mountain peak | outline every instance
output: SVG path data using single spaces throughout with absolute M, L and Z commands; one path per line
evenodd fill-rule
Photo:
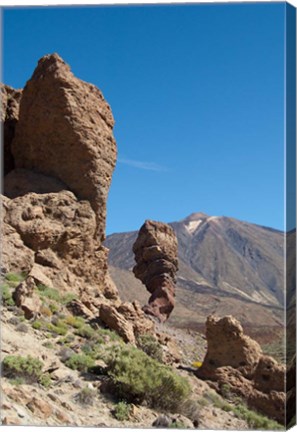
M 203 219 L 205 219 L 209 217 L 210 216 L 202 212 L 196 212 L 191 214 L 181 221 L 183 221 L 185 223 L 193 221 L 197 221 Z

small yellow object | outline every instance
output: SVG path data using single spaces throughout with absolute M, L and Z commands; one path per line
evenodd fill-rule
M 202 362 L 200 361 L 195 361 L 197 362 L 193 362 L 192 365 L 193 367 L 200 368 L 202 366 Z

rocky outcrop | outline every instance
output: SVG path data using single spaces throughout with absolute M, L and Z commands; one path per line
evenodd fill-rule
M 15 304 L 23 310 L 26 319 L 30 319 L 38 315 L 41 305 L 41 301 L 36 291 L 36 285 L 33 277 L 29 276 L 28 278 L 17 286 L 13 294 L 13 298 L 15 302 Z
M 108 190 L 116 160 L 116 145 L 112 132 L 114 121 L 110 108 L 99 89 L 74 77 L 69 67 L 56 53 L 41 58 L 34 72 L 22 92 L 2 85 L 2 120 L 4 127 L 5 168 L 2 227 L 4 245 L 1 264 L 3 272 L 25 272 L 38 283 L 59 289 L 76 293 L 90 305 L 90 299 L 118 300 L 118 291 L 108 275 L 107 262 L 108 251 L 102 244 L 105 234 L 106 203 Z
M 22 94 L 22 90 L 16 90 L 6 85 L 0 84 L 1 98 L 0 97 L 1 118 L 3 138 L 2 142 L 3 144 L 3 154 L 4 176 L 14 168 L 14 160 L 11 149 L 12 141 L 14 137 L 16 125 L 18 121 L 19 117 L 19 106 Z
M 112 132 L 114 120 L 109 106 L 98 88 L 75 77 L 72 73 L 69 66 L 56 54 L 45 56 L 39 60 L 38 65 L 23 91 L 20 107 L 19 119 L 12 145 L 12 151 L 16 167 L 35 171 L 62 181 L 80 200 L 88 200 L 95 212 L 97 221 L 96 232 L 102 242 L 105 236 L 106 200 L 116 160 L 116 144 Z
M 102 304 L 99 313 L 100 320 L 106 324 L 110 328 L 117 332 L 125 341 L 135 344 L 138 336 L 145 334 L 153 334 L 155 331 L 155 327 L 153 322 L 147 318 L 137 302 L 130 303 L 126 302 L 117 305 L 119 306 L 114 305 Z
M 101 295 L 111 298 L 117 298 L 116 288 L 112 291 L 109 285 L 104 283 L 107 276 L 107 249 L 102 246 L 99 241 L 94 238 L 96 230 L 96 218 L 90 204 L 86 201 L 79 201 L 72 192 L 63 191 L 56 193 L 41 194 L 29 193 L 11 200 L 5 198 L 5 206 L 4 225 L 13 231 L 10 237 L 17 238 L 24 256 L 24 262 L 28 263 L 27 268 L 22 268 L 33 275 L 39 274 L 39 283 L 46 285 L 51 285 L 64 291 L 72 291 L 80 294 L 87 293 L 95 297 Z M 11 247 L 10 252 L 6 250 L 3 260 L 4 267 L 9 271 L 15 271 L 15 247 Z
M 206 325 L 206 335 L 208 347 L 206 356 L 201 367 L 196 373 L 199 378 L 209 380 L 214 383 L 214 386 L 219 392 L 223 385 L 228 385 L 231 392 L 243 398 L 251 408 L 255 409 L 276 420 L 283 424 L 285 420 L 285 367 L 277 363 L 277 361 L 271 357 L 264 355 L 258 343 L 244 334 L 242 327 L 238 321 L 230 315 L 221 319 L 211 315 L 207 320 Z
M 159 222 L 149 220 L 144 223 L 139 232 L 138 236 L 133 246 L 136 264 L 133 269 L 134 274 L 146 287 L 151 294 L 148 303 L 143 309 L 146 313 L 156 318 L 161 322 L 166 321 L 170 315 L 174 307 L 176 273 L 178 269 L 177 250 L 177 240 L 173 230 L 169 225 Z

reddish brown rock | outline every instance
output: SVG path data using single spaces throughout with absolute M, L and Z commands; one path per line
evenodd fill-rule
M 99 317 L 106 325 L 117 333 L 127 342 L 135 344 L 138 336 L 145 334 L 153 334 L 155 330 L 154 324 L 144 313 L 137 302 L 130 303 L 126 302 L 117 305 L 101 304 L 99 311 Z
M 144 311 L 148 314 L 153 316 L 161 322 L 166 321 L 171 313 L 174 307 L 176 273 L 178 269 L 177 250 L 177 239 L 173 230 L 169 225 L 163 223 L 148 220 L 143 225 L 133 246 L 136 264 L 133 270 L 136 277 L 141 280 L 151 294 L 148 305 L 144 307 Z
M 13 293 L 13 297 L 15 304 L 23 310 L 26 319 L 30 319 L 38 315 L 42 303 L 39 296 L 36 292 L 36 285 L 33 277 L 29 276 L 27 279 L 18 285 Z
M 259 344 L 244 334 L 240 323 L 233 316 L 228 316 L 220 319 L 211 315 L 207 320 L 206 327 L 206 335 L 208 346 L 207 353 L 201 367 L 197 372 L 197 376 L 202 379 L 207 379 L 214 383 L 214 386 L 219 392 L 223 385 L 228 385 L 231 392 L 239 396 L 245 400 L 248 406 L 274 419 L 283 424 L 285 419 L 285 370 L 284 366 L 277 363 L 276 360 L 268 356 L 263 355 Z
M 205 357 L 201 371 L 208 367 L 215 368 L 223 366 L 231 366 L 235 368 L 250 366 L 254 367 L 258 362 L 262 354 L 262 350 L 258 343 L 249 337 L 244 335 L 242 326 L 236 319 L 231 316 L 227 316 L 220 319 L 214 316 L 208 316 L 206 323 L 206 335 L 208 346 L 206 357 Z
M 0 84 L 0 88 L 1 96 L 0 100 L 1 104 L 0 106 L 1 112 L 1 119 L 3 135 L 3 155 L 4 175 L 14 169 L 14 160 L 11 149 L 12 141 L 14 137 L 15 133 L 15 128 L 19 118 L 19 107 L 22 94 L 22 90 L 16 90 L 6 85 Z
M 115 289 L 111 290 L 110 285 L 104 281 L 109 281 L 107 274 L 107 250 L 100 241 L 95 239 L 96 225 L 96 215 L 87 201 L 78 201 L 70 191 L 63 191 L 58 193 L 42 194 L 29 193 L 11 200 L 5 199 L 5 211 L 4 220 L 5 224 L 16 232 L 19 237 L 24 249 L 30 251 L 31 257 L 35 255 L 35 263 L 31 263 L 30 271 L 37 282 L 57 288 L 63 291 L 72 291 L 78 294 L 87 293 L 93 297 L 103 295 L 116 297 L 117 293 Z M 15 261 L 15 255 L 7 256 L 5 261 L 10 263 Z M 15 249 L 11 247 L 11 253 L 14 254 Z
M 12 147 L 16 167 L 38 172 L 55 178 L 63 182 L 79 199 L 88 200 L 95 212 L 97 221 L 96 232 L 102 242 L 105 236 L 106 200 L 116 160 L 116 145 L 112 131 L 114 123 L 113 117 L 109 106 L 98 88 L 75 77 L 70 70 L 69 66 L 56 54 L 41 57 L 31 78 L 24 88 L 20 106 L 19 120 L 16 129 Z

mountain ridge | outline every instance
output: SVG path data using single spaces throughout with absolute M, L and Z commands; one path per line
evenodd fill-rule
M 177 306 L 171 321 L 177 325 L 205 321 L 205 315 L 212 313 L 232 313 L 248 325 L 274 325 L 278 326 L 282 324 L 284 295 L 283 289 L 284 279 L 282 264 L 284 245 L 284 233 L 278 230 L 223 216 L 210 216 L 202 212 L 195 212 L 178 221 L 169 223 L 177 235 L 179 252 L 179 270 L 177 280 Z M 131 271 L 135 264 L 132 247 L 137 235 L 137 231 L 130 231 L 125 233 L 116 233 L 108 236 L 104 244 L 110 249 L 109 256 L 109 262 L 112 278 L 118 287 L 121 297 L 138 300 L 143 304 L 146 300 L 145 288 L 135 280 Z

